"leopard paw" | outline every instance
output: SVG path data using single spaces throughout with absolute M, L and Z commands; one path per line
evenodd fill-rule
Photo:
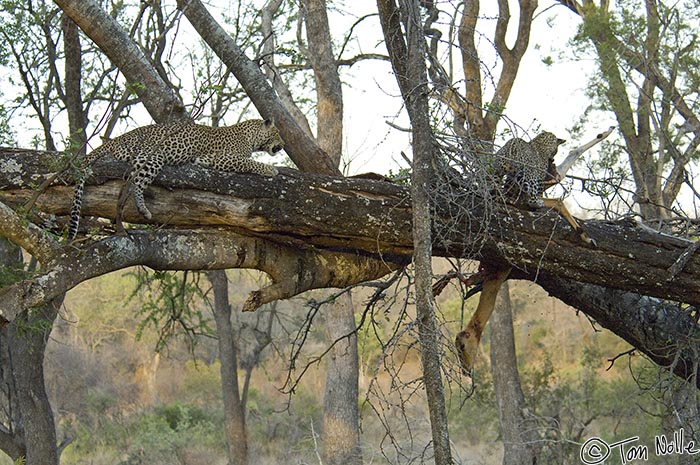
M 142 215 L 144 217 L 148 220 L 150 220 L 152 219 L 152 215 L 151 213 L 145 205 L 137 205 L 137 208 Z
M 264 170 L 262 174 L 266 176 L 272 177 L 276 176 L 279 172 L 279 171 L 276 166 L 267 165 L 265 170 Z

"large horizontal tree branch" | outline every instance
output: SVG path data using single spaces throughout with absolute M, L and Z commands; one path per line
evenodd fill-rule
M 178 169 L 167 166 L 149 191 L 154 196 L 146 199 L 153 214 L 152 224 L 186 228 L 218 227 L 249 235 L 257 235 L 289 245 L 301 244 L 347 252 L 362 251 L 369 254 L 410 255 L 412 251 L 410 194 L 406 187 L 382 181 L 313 175 L 283 168 L 277 177 L 266 178 L 253 175 L 224 173 L 189 166 Z M 700 305 L 700 257 L 692 256 L 683 270 L 673 278 L 668 270 L 691 243 L 685 240 L 654 232 L 630 222 L 586 221 L 583 227 L 599 246 L 591 249 L 581 242 L 577 234 L 555 212 L 519 210 L 504 204 L 484 205 L 484 201 L 472 195 L 464 195 L 458 203 L 443 204 L 436 200 L 434 255 L 506 261 L 534 277 L 540 273 L 695 305 Z M 0 170 L 0 201 L 17 205 L 31 195 L 30 186 L 35 186 L 57 166 L 55 155 L 43 151 L 43 165 L 36 165 L 38 153 L 30 151 L 0 152 L 0 165 L 16 167 L 12 172 Z M 118 194 L 128 165 L 106 159 L 96 164 L 84 198 L 83 214 L 113 219 Z M 65 216 L 70 208 L 73 192 L 72 186 L 54 185 L 38 198 L 37 207 L 48 213 Z M 125 222 L 146 223 L 129 200 L 124 213 Z M 491 215 L 483 213 L 486 206 Z
M 697 310 L 693 308 L 684 308 L 676 303 L 595 285 L 578 283 L 555 276 L 540 275 L 537 282 L 552 295 L 567 304 L 581 311 L 644 353 L 658 365 L 670 368 L 673 373 L 686 380 L 694 380 L 695 384 L 700 388 L 700 379 L 697 375 L 698 367 L 697 345 L 700 338 L 700 327 L 697 321 Z
M 131 230 L 128 237 L 110 237 L 69 245 L 53 242 L 48 235 L 36 236 L 37 228 L 29 223 L 27 241 L 40 240 L 34 247 L 55 258 L 42 266 L 45 273 L 2 289 L 0 310 L 7 321 L 23 309 L 44 302 L 89 278 L 127 266 L 144 265 L 159 269 L 200 269 L 250 267 L 269 272 L 274 285 L 250 296 L 249 309 L 270 299 L 290 297 L 313 287 L 341 287 L 378 277 L 408 262 L 412 251 L 410 195 L 407 187 L 381 181 L 312 175 L 286 169 L 273 179 L 251 175 L 222 173 L 192 166 L 178 168 L 166 167 L 149 192 L 155 196 L 146 199 L 154 214 L 153 223 L 169 229 Z M 470 215 L 459 218 L 448 210 L 456 205 L 436 205 L 434 255 L 468 257 L 494 261 L 507 259 L 516 267 L 512 276 L 537 282 L 552 295 L 586 313 L 664 366 L 672 365 L 675 373 L 686 378 L 693 373 L 695 358 L 687 346 L 699 329 L 692 312 L 673 302 L 663 302 L 649 296 L 697 305 L 700 301 L 700 259 L 693 255 L 675 278 L 668 270 L 692 243 L 643 228 L 631 222 L 584 222 L 587 233 L 599 242 L 595 249 L 583 245 L 575 232 L 552 211 L 527 212 L 504 205 L 490 205 L 494 212 L 487 223 L 479 198 L 465 194 L 460 210 Z M 54 173 L 60 164 L 56 153 L 2 149 L 0 153 L 0 201 L 16 206 L 34 194 L 32 188 Z M 105 159 L 96 164 L 84 200 L 84 214 L 114 219 L 116 200 L 128 165 Z M 44 212 L 65 215 L 71 206 L 73 186 L 53 185 L 39 197 L 36 206 Z M 1 209 L 0 234 L 12 236 L 21 223 L 15 212 Z M 124 219 L 136 223 L 145 223 L 129 200 Z
M 142 230 L 132 231 L 126 236 L 110 236 L 81 248 L 68 246 L 49 263 L 44 266 L 45 271 L 33 277 L 0 289 L 0 321 L 11 321 L 24 309 L 36 307 L 64 293 L 83 281 L 127 267 L 140 265 L 159 270 L 202 270 L 240 268 L 250 268 L 265 271 L 272 279 L 272 284 L 252 293 L 244 304 L 243 311 L 254 310 L 263 304 L 297 295 L 310 289 L 333 287 L 344 287 L 364 281 L 377 279 L 407 263 L 387 257 L 380 259 L 365 254 L 334 252 L 310 247 L 276 244 L 261 238 L 240 235 L 230 231 L 211 229 L 198 231 L 165 229 L 154 231 Z

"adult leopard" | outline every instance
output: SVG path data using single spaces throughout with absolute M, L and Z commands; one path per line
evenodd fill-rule
M 138 128 L 108 141 L 88 154 L 84 161 L 85 170 L 77 183 L 69 222 L 68 240 L 72 240 L 77 234 L 80 217 L 85 182 L 90 173 L 89 167 L 98 159 L 109 154 L 121 161 L 128 161 L 132 167 L 130 178 L 133 185 L 133 194 L 138 211 L 148 220 L 153 216 L 146 206 L 144 198 L 144 191 L 153 181 L 164 165 L 180 165 L 191 162 L 224 171 L 252 173 L 267 176 L 275 176 L 278 172 L 277 168 L 251 159 L 252 153 L 256 151 L 265 151 L 272 155 L 283 149 L 284 143 L 272 120 L 256 120 L 242 122 L 231 126 L 219 127 L 212 127 L 196 124 L 190 121 L 171 124 L 155 124 Z

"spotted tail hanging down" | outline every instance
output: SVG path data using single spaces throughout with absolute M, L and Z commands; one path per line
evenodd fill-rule
M 90 169 L 90 165 L 107 153 L 106 146 L 101 146 L 89 153 L 83 163 L 84 169 L 79 178 L 76 184 L 70 215 L 68 232 L 67 237 L 67 241 L 72 241 L 76 236 L 79 228 L 79 224 L 82 206 L 82 200 L 86 181 L 91 173 Z
M 77 182 L 71 210 L 67 237 L 68 241 L 72 241 L 76 237 L 79 226 L 79 222 L 82 205 L 82 198 L 85 182 L 85 176 L 83 175 Z

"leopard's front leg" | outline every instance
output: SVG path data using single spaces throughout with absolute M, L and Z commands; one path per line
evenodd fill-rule
M 144 197 L 144 191 L 150 186 L 157 175 L 161 170 L 164 164 L 164 158 L 160 155 L 155 155 L 149 158 L 139 158 L 134 160 L 132 173 L 130 177 L 133 189 L 133 194 L 137 209 L 146 219 L 150 220 L 153 217 L 146 205 Z

